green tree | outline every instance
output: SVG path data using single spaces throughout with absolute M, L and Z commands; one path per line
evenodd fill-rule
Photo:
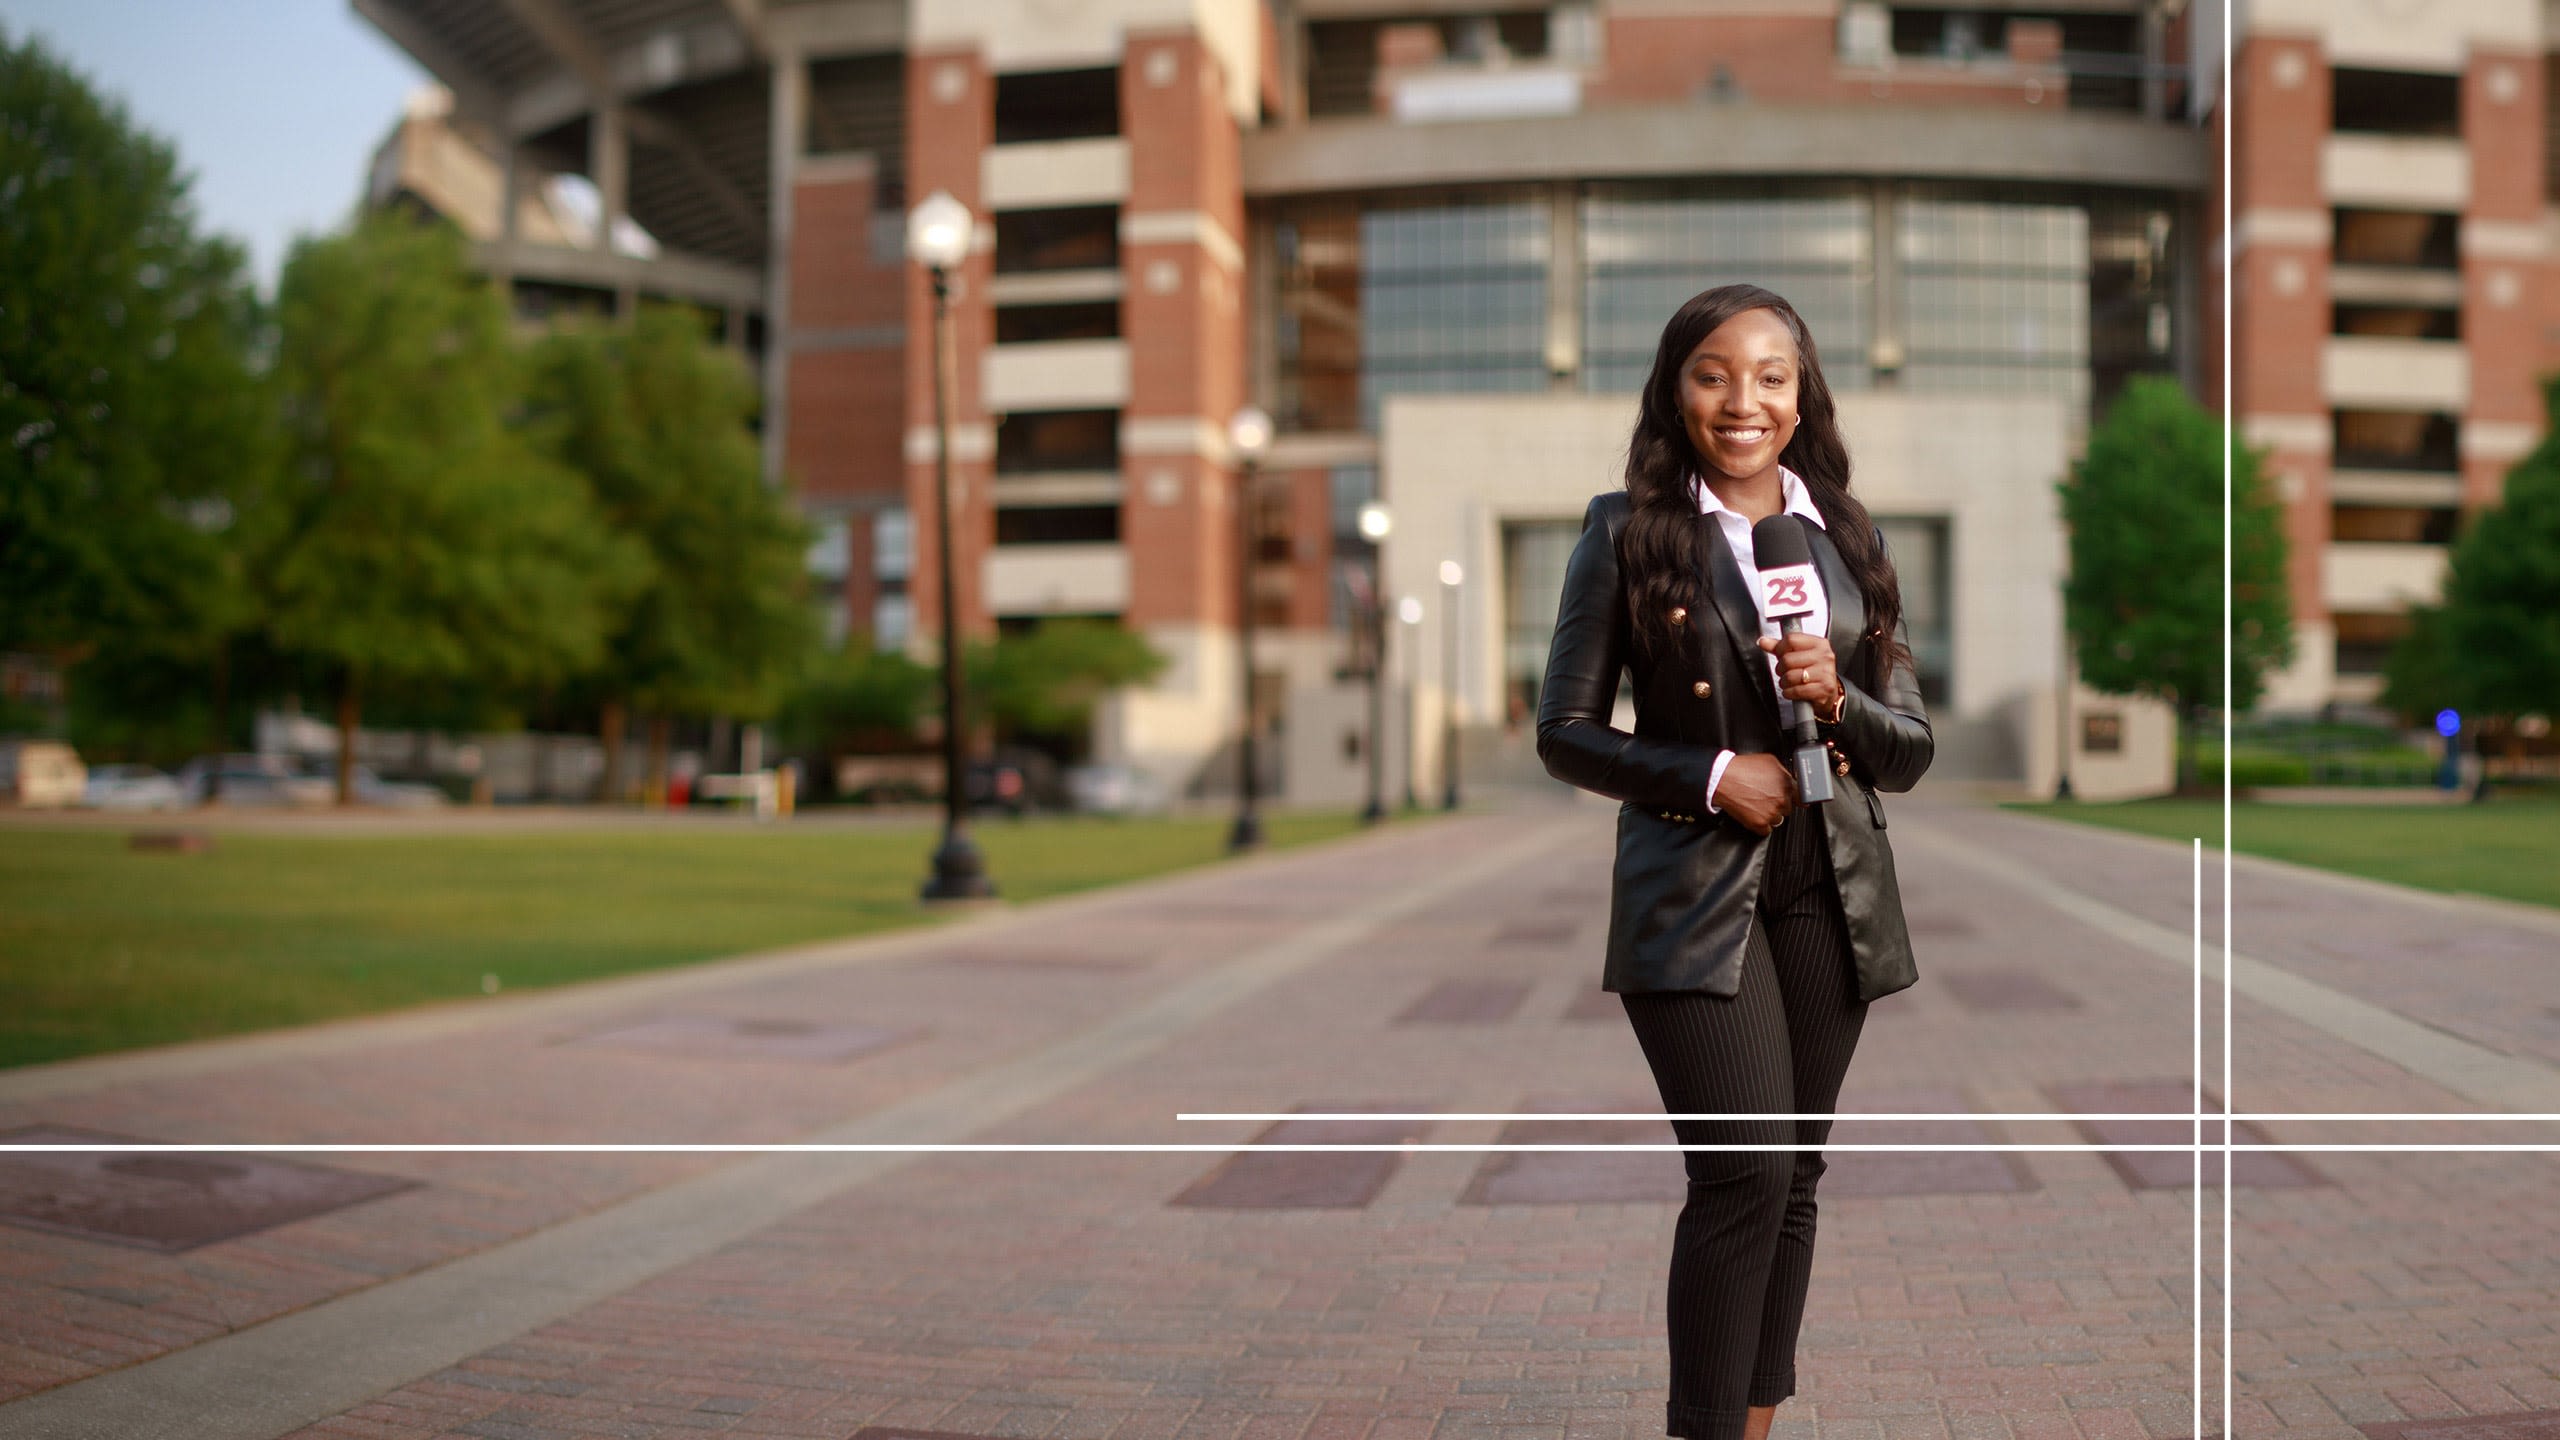
M 825 755 L 895 751 L 911 747 L 921 720 L 935 703 L 939 672 L 895 650 L 875 650 L 860 639 L 837 653 L 817 654 L 778 708 L 775 717 L 776 740 L 783 749 Z
M 96 716 L 113 748 L 197 744 L 228 641 L 254 623 L 242 558 L 275 457 L 269 398 L 255 364 L 261 319 L 237 244 L 202 234 L 175 153 L 33 38 L 16 43 L 0 30 L 0 448 L 0 647 L 45 652 L 69 668 L 75 723 Z M 82 663 L 93 659 L 108 707 L 83 702 Z M 160 723 L 120 725 L 122 707 L 154 712 Z
M 434 685 L 532 688 L 597 662 L 615 615 L 641 571 L 634 549 L 606 527 L 578 474 L 548 459 L 507 423 L 521 379 L 503 294 L 468 271 L 462 237 L 448 225 L 377 212 L 346 233 L 296 244 L 280 281 L 278 374 L 290 450 L 273 546 L 261 569 L 278 647 L 326 670 L 336 687 L 341 802 L 349 798 L 353 739 L 366 693 L 375 686 L 412 694 Z
M 994 729 L 999 740 L 1036 736 L 1081 744 L 1096 703 L 1111 689 L 1153 681 L 1167 662 L 1141 635 L 1113 622 L 1062 617 L 1041 622 L 1023 633 L 965 647 L 968 702 Z
M 2521 716 L 2560 714 L 2560 439 L 2547 428 L 2543 441 L 2508 473 L 2501 503 L 2474 516 L 2452 547 L 2440 607 L 2414 612 L 2411 630 L 2395 650 L 2386 700 L 2417 713 L 2451 705 L 2471 718 L 2504 725 Z M 2560 425 L 2560 376 L 2544 383 L 2550 422 Z
M 2222 426 L 2166 377 L 2140 377 L 2129 383 L 2090 435 L 2085 453 L 2059 488 L 2069 538 L 2070 572 L 2064 595 L 2066 618 L 2082 679 L 2101 692 L 2150 696 L 2170 704 L 2177 715 L 2180 786 L 2193 787 L 2190 733 L 2204 711 L 2227 704 L 2238 713 L 2255 706 L 2267 672 L 2288 661 L 2292 640 L 2281 507 L 2266 492 L 2258 455 L 2233 443 Z M 2227 452 L 2231 476 L 2230 645 L 2231 695 L 2222 694 L 2224 652 L 2222 467 Z
M 628 327 L 570 325 L 538 345 L 532 412 L 548 453 L 586 477 L 612 526 L 635 539 L 647 554 L 643 582 L 616 618 L 593 682 L 605 699 L 609 777 L 619 777 L 620 717 L 626 705 L 649 713 L 651 792 L 663 785 L 669 716 L 722 713 L 752 719 L 769 715 L 815 644 L 815 618 L 804 597 L 808 529 L 784 494 L 764 485 L 753 421 L 760 394 L 741 357 L 711 342 L 699 317 L 685 308 L 649 306 Z

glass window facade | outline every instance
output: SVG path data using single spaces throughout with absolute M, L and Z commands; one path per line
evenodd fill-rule
M 2085 420 L 2091 389 L 2089 367 L 2089 215 L 2082 205 L 1966 198 L 1921 192 L 1906 196 L 1897 211 L 1896 244 L 1903 277 L 1906 331 L 1903 383 L 1914 391 L 2059 394 L 2072 402 L 2076 417 Z
M 1834 390 L 1864 389 L 1872 380 L 1868 364 L 1873 266 L 1871 207 L 1864 192 L 1711 197 L 1613 186 L 1595 188 L 1582 199 L 1584 388 L 1596 392 L 1635 392 L 1648 374 L 1664 323 L 1685 301 L 1706 288 L 1743 281 L 1779 292 L 1802 315 L 1817 344 L 1825 378 Z
M 1665 319 L 1701 289 L 1750 282 L 1785 295 L 1814 331 L 1831 388 L 1849 392 L 1887 384 L 1933 393 L 2050 393 L 2064 398 L 2081 426 L 2135 374 L 2179 372 L 2196 281 L 2180 201 L 2165 193 L 2023 184 L 1756 182 L 1592 183 L 1572 191 L 1579 247 L 1559 250 L 1547 217 L 1556 190 L 1455 194 L 1420 203 L 1346 198 L 1288 202 L 1272 219 L 1279 305 L 1272 318 L 1276 410 L 1285 429 L 1374 431 L 1384 394 L 1543 390 L 1549 386 L 1547 307 L 1551 275 L 1580 283 L 1580 387 L 1592 393 L 1630 393 L 1642 383 Z M 1901 342 L 1890 373 L 1877 370 L 1877 338 Z
M 1503 600 L 1505 705 L 1507 723 L 1519 726 L 1534 719 L 1563 587 L 1565 568 L 1582 529 L 1579 520 L 1518 522 L 1503 526 Z
M 1546 389 L 1545 333 L 1550 237 L 1545 206 L 1524 197 L 1465 199 L 1418 205 L 1320 208 L 1282 218 L 1274 228 L 1281 292 L 1274 330 L 1279 372 L 1278 419 L 1284 427 L 1306 430 L 1376 430 L 1380 404 L 1388 394 L 1532 391 Z

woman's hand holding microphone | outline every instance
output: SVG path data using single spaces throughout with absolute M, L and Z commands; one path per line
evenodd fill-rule
M 1790 767 L 1775 754 L 1737 754 L 1727 766 L 1712 798 L 1718 811 L 1732 815 L 1754 833 L 1765 836 L 1785 820 L 1798 804 L 1798 791 Z M 1758 647 L 1776 657 L 1779 667 L 1780 693 L 1786 699 L 1807 701 L 1825 719 L 1836 718 L 1845 693 L 1838 678 L 1835 655 L 1826 637 L 1804 631 L 1774 639 L 1763 637 Z

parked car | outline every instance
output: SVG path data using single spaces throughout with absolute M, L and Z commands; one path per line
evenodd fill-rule
M 361 805 L 406 809 L 438 808 L 450 804 L 450 797 L 437 786 L 425 783 L 384 781 L 369 766 L 357 765 L 353 772 L 353 799 Z M 334 765 L 324 767 L 323 774 L 334 790 Z
M 186 805 L 202 805 L 216 799 L 225 806 L 282 808 L 327 806 L 335 799 L 332 781 L 305 775 L 287 756 L 252 753 L 234 753 L 216 756 L 198 756 L 182 766 L 175 778 Z
M 1082 812 L 1118 815 L 1157 813 L 1169 808 L 1170 796 L 1164 783 L 1151 772 L 1124 765 L 1093 764 L 1075 767 L 1066 772 L 1066 783 L 1074 808 Z
M 1063 810 L 1069 805 L 1069 793 L 1058 763 L 1044 753 L 1024 746 L 1000 746 L 992 756 L 971 762 L 964 773 L 965 799 L 971 810 L 997 809 L 1018 817 L 1035 810 Z
M 55 741 L 24 739 L 0 741 L 0 802 L 28 808 L 52 808 L 78 804 L 86 786 L 86 769 L 71 746 Z
M 157 768 L 144 764 L 116 763 L 90 768 L 82 802 L 86 807 L 109 810 L 159 810 L 176 808 L 185 802 L 179 783 Z

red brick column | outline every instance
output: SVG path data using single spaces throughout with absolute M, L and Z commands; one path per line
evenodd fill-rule
M 1131 33 L 1124 51 L 1121 88 L 1122 130 L 1130 149 L 1130 189 L 1122 217 L 1123 334 L 1130 338 L 1130 396 L 1124 414 L 1122 535 L 1133 565 L 1128 620 L 1132 625 L 1231 625 L 1236 611 L 1234 478 L 1219 462 L 1227 420 L 1244 399 L 1244 230 L 1238 134 L 1220 64 L 1192 31 Z
M 2545 78 L 2541 57 L 2530 53 L 2474 49 L 2463 82 L 2463 131 L 2471 166 L 2471 199 L 2464 216 L 2462 332 L 2470 363 L 2471 395 L 2462 425 L 2472 441 L 2539 427 L 2544 414 L 2537 379 L 2542 346 L 2541 317 L 2552 302 L 2540 283 L 2548 274 L 2548 257 L 2542 254 Z M 2496 504 L 2515 456 L 2492 451 L 2465 457 L 2463 499 L 2466 511 Z
M 2315 39 L 2286 35 L 2254 35 L 2237 44 L 2226 111 L 2231 114 L 2236 253 L 2233 275 L 2233 399 L 2244 429 L 2258 416 L 2286 422 L 2326 421 L 2331 411 L 2321 383 L 2321 360 L 2330 330 L 2329 247 L 2324 234 L 2330 210 L 2319 174 L 2320 141 L 2329 133 L 2330 71 Z M 2330 447 L 2279 431 L 2270 462 L 2287 503 L 2290 587 L 2296 620 L 2327 620 L 2321 563 L 2331 537 Z M 2286 232 L 2267 217 L 2318 215 L 2323 239 Z
M 814 508 L 849 510 L 848 569 L 843 592 L 855 630 L 869 630 L 879 588 L 872 561 L 870 512 L 883 504 L 906 505 L 908 478 L 902 452 L 907 372 L 905 348 L 896 338 L 905 321 L 904 262 L 872 254 L 877 164 L 868 154 L 803 159 L 794 192 L 791 244 L 789 394 L 785 444 L 786 466 L 803 501 Z

